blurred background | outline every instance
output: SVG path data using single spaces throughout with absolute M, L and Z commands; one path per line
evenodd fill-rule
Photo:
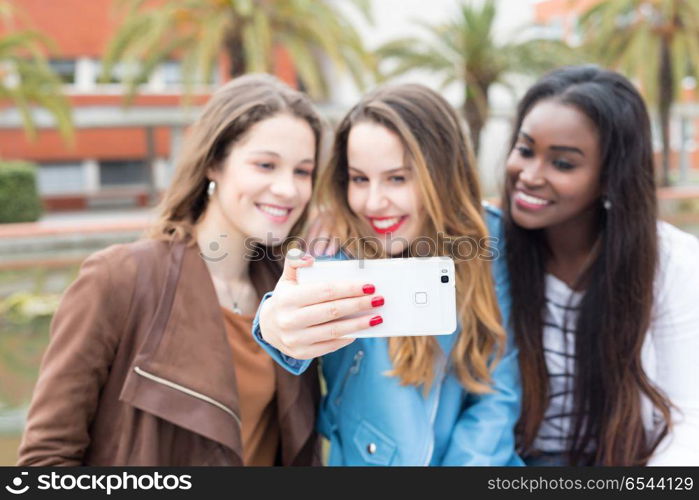
M 217 0 L 0 0 L 0 465 L 13 465 L 43 348 L 47 345 L 49 324 L 63 290 L 73 280 L 84 256 L 108 245 L 137 239 L 153 217 L 153 207 L 169 183 L 184 134 L 210 93 L 230 78 L 249 72 L 268 72 L 309 93 L 332 124 L 367 90 L 385 81 L 415 81 L 439 90 L 461 112 L 476 147 L 481 178 L 488 197 L 497 198 L 516 101 L 539 75 L 556 66 L 589 62 L 621 71 L 640 88 L 652 112 L 662 218 L 699 236 L 699 98 L 696 87 L 699 76 L 699 2 L 671 0 Z

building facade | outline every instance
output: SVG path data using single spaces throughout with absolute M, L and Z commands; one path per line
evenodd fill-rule
M 0 158 L 28 160 L 39 165 L 38 182 L 40 194 L 47 210 L 77 209 L 106 205 L 145 205 L 152 201 L 168 184 L 184 129 L 196 117 L 197 109 L 208 97 L 215 87 L 228 79 L 228 68 L 224 56 L 216 67 L 212 85 L 202 85 L 195 88 L 189 107 L 183 107 L 183 85 L 180 61 L 170 60 L 160 65 L 148 81 L 142 85 L 139 94 L 128 108 L 124 106 L 124 86 L 119 80 L 117 67 L 114 78 L 108 84 L 100 81 L 101 61 L 110 40 L 118 28 L 120 14 L 117 0 L 12 0 L 31 26 L 54 41 L 56 49 L 50 54 L 50 64 L 64 82 L 64 90 L 72 106 L 76 131 L 74 144 L 66 144 L 46 116 L 39 112 L 36 119 L 40 127 L 36 140 L 29 140 L 21 127 L 16 110 L 0 108 Z M 295 81 L 293 69 L 282 52 L 278 52 L 279 77 L 291 82 Z

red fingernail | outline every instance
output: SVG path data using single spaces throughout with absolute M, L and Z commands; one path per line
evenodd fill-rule
M 373 327 L 374 326 L 381 324 L 383 321 L 382 317 L 380 316 L 376 316 L 371 319 L 369 324 Z
M 378 307 L 384 305 L 384 298 L 381 296 L 377 296 L 373 298 L 371 302 L 372 307 Z
M 364 294 L 373 294 L 375 291 L 375 286 L 370 284 L 367 284 L 362 287 L 362 289 Z

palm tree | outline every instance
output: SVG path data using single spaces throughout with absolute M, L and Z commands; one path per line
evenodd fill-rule
M 327 95 L 328 85 L 322 67 L 324 60 L 329 60 L 336 69 L 348 71 L 361 89 L 373 73 L 373 55 L 365 50 L 360 36 L 353 26 L 331 0 L 163 0 L 155 2 L 151 0 L 121 0 L 121 5 L 126 8 L 125 18 L 105 54 L 103 75 L 107 75 L 119 61 L 132 70 L 126 79 L 131 97 L 137 90 L 137 83 L 146 80 L 161 62 L 170 59 L 181 59 L 184 78 L 188 90 L 194 82 L 207 82 L 215 65 L 222 53 L 228 58 L 231 78 L 247 72 L 274 72 L 276 50 L 286 50 L 301 81 L 312 95 L 319 97 Z M 353 4 L 369 19 L 369 0 L 351 0 Z
M 463 114 L 469 126 L 474 147 L 478 151 L 481 131 L 488 118 L 488 91 L 494 83 L 506 83 L 505 76 L 510 72 L 538 73 L 563 62 L 572 60 L 572 55 L 564 43 L 552 40 L 535 39 L 519 43 L 498 43 L 493 32 L 493 26 L 497 11 L 495 1 L 487 0 L 479 7 L 463 1 L 459 6 L 459 10 L 452 20 L 438 25 L 431 25 L 421 22 L 415 23 L 427 32 L 429 38 L 425 40 L 413 37 L 392 41 L 379 48 L 378 53 L 382 60 L 394 62 L 395 67 L 384 75 L 390 77 L 416 69 L 428 70 L 442 76 L 442 88 L 457 82 L 464 86 Z
M 696 2 L 685 0 L 604 0 L 588 9 L 580 18 L 584 42 L 590 52 L 602 63 L 637 78 L 646 96 L 657 108 L 662 140 L 662 185 L 670 185 L 669 173 L 670 161 L 670 110 L 673 102 L 679 94 L 683 77 L 688 76 L 699 77 L 699 6 Z
M 19 13 L 7 0 L 0 0 L 0 21 L 2 25 L 0 40 L 0 103 L 9 103 L 17 108 L 22 120 L 26 133 L 33 139 L 36 135 L 36 125 L 32 111 L 33 105 L 38 105 L 49 111 L 54 118 L 58 129 L 65 140 L 73 139 L 73 131 L 70 104 L 61 91 L 62 81 L 51 69 L 44 54 L 53 47 L 50 40 L 36 31 L 25 29 L 15 29 L 15 20 Z

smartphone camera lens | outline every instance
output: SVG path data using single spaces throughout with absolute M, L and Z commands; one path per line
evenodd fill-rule
M 441 282 L 444 283 L 448 283 L 449 281 L 449 276 L 444 275 L 442 276 L 441 277 Z

